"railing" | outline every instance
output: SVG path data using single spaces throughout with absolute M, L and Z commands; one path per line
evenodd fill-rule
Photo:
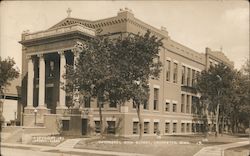
M 68 26 L 67 27 L 63 27 L 51 30 L 37 32 L 32 34 L 26 34 L 24 38 L 24 40 L 36 39 L 37 38 L 46 37 L 48 36 L 60 34 L 70 32 L 77 31 L 81 31 L 79 32 L 85 33 L 89 35 L 95 36 L 95 30 L 94 30 L 90 28 L 84 27 L 78 24 L 74 25 Z

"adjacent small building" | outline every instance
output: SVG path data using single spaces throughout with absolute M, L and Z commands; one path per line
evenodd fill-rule
M 77 54 L 72 51 L 77 42 L 84 42 L 95 36 L 102 35 L 107 35 L 111 37 L 116 37 L 125 35 L 129 33 L 144 33 L 148 30 L 158 37 L 163 39 L 163 47 L 159 53 L 160 60 L 163 64 L 163 69 L 158 79 L 152 78 L 150 81 L 150 95 L 149 102 L 143 106 L 141 114 L 144 124 L 143 128 L 145 135 L 155 135 L 159 130 L 162 135 L 185 134 L 197 133 L 201 131 L 202 122 L 196 119 L 194 114 L 198 111 L 194 106 L 200 96 L 192 89 L 196 81 L 196 75 L 202 71 L 208 69 L 210 65 L 215 65 L 221 62 L 229 66 L 233 67 L 233 63 L 220 51 L 213 51 L 208 48 L 204 48 L 205 53 L 198 52 L 181 44 L 176 41 L 172 40 L 165 27 L 158 29 L 136 18 L 132 11 L 126 8 L 120 10 L 116 16 L 104 19 L 93 21 L 82 19 L 73 18 L 69 16 L 48 29 L 37 32 L 31 32 L 27 31 L 23 32 L 21 41 L 22 47 L 22 103 L 24 107 L 23 122 L 23 126 L 36 126 L 45 127 L 46 132 L 57 130 L 60 121 L 64 133 L 73 134 L 88 134 L 91 130 L 91 134 L 100 132 L 100 120 L 96 100 L 85 99 L 81 104 L 81 110 L 70 109 L 69 107 L 72 103 L 72 97 L 65 92 L 61 87 L 65 81 L 62 76 L 66 72 L 64 67 L 68 64 L 73 65 Z M 107 134 L 108 133 L 126 136 L 136 136 L 139 132 L 139 127 L 137 114 L 131 103 L 128 102 L 122 106 L 111 103 L 103 105 L 103 116 Z
M 20 78 L 16 79 L 10 82 L 10 85 L 4 88 L 3 93 L 2 95 L 0 92 L 0 113 L 2 123 L 3 121 L 3 126 L 16 125 L 20 125 L 21 123 L 21 118 L 22 106 L 20 102 L 21 97 L 21 79 Z

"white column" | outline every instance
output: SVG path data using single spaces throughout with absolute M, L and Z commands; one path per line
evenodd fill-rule
M 33 106 L 33 87 L 34 83 L 33 85 L 34 81 L 33 83 L 34 79 L 34 66 L 32 58 L 29 54 L 27 57 L 28 63 L 28 75 L 27 90 L 27 107 L 26 107 L 27 109 L 31 108 L 32 110 Z
M 39 59 L 39 96 L 38 107 L 41 108 L 45 108 L 45 63 L 43 54 L 40 54 L 38 55 Z
M 65 90 L 62 89 L 62 87 L 64 87 L 66 81 L 65 80 L 63 77 L 63 75 L 64 75 L 66 71 L 65 67 L 66 63 L 65 54 L 64 56 L 64 51 L 59 51 L 58 53 L 60 56 L 60 78 L 59 93 L 59 106 L 58 104 L 57 109 L 64 109 L 68 108 L 66 106 L 65 100 L 66 96 Z

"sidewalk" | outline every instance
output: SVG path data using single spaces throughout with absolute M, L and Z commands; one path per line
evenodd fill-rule
M 229 148 L 242 146 L 250 144 L 249 143 L 249 141 L 244 141 L 240 142 L 232 143 L 228 144 L 218 145 L 206 147 L 203 148 L 198 152 L 193 156 L 224 156 L 224 151 Z
M 112 151 L 95 150 L 85 149 L 76 149 L 72 148 L 58 147 L 45 146 L 35 145 L 19 144 L 9 143 L 1 143 L 1 147 L 16 148 L 25 148 L 29 150 L 40 151 L 47 152 L 45 151 L 58 150 L 58 151 L 63 153 L 66 152 L 76 152 L 80 154 L 81 153 L 89 153 L 93 154 L 106 155 L 111 156 L 109 155 L 122 156 L 149 156 L 149 155 L 133 153 L 118 152 Z

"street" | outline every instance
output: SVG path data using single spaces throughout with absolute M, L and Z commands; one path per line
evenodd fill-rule
M 102 156 L 99 154 L 84 153 L 72 154 L 68 152 L 69 153 L 63 153 L 59 151 L 55 151 L 51 152 L 48 151 L 44 152 L 46 151 L 40 151 L 40 150 L 35 148 L 27 149 L 21 149 L 5 147 L 1 147 L 1 153 L 2 155 L 0 156 L 28 156 L 26 155 L 34 156 L 32 155 L 41 156 L 77 156 L 81 155 L 88 156 Z

